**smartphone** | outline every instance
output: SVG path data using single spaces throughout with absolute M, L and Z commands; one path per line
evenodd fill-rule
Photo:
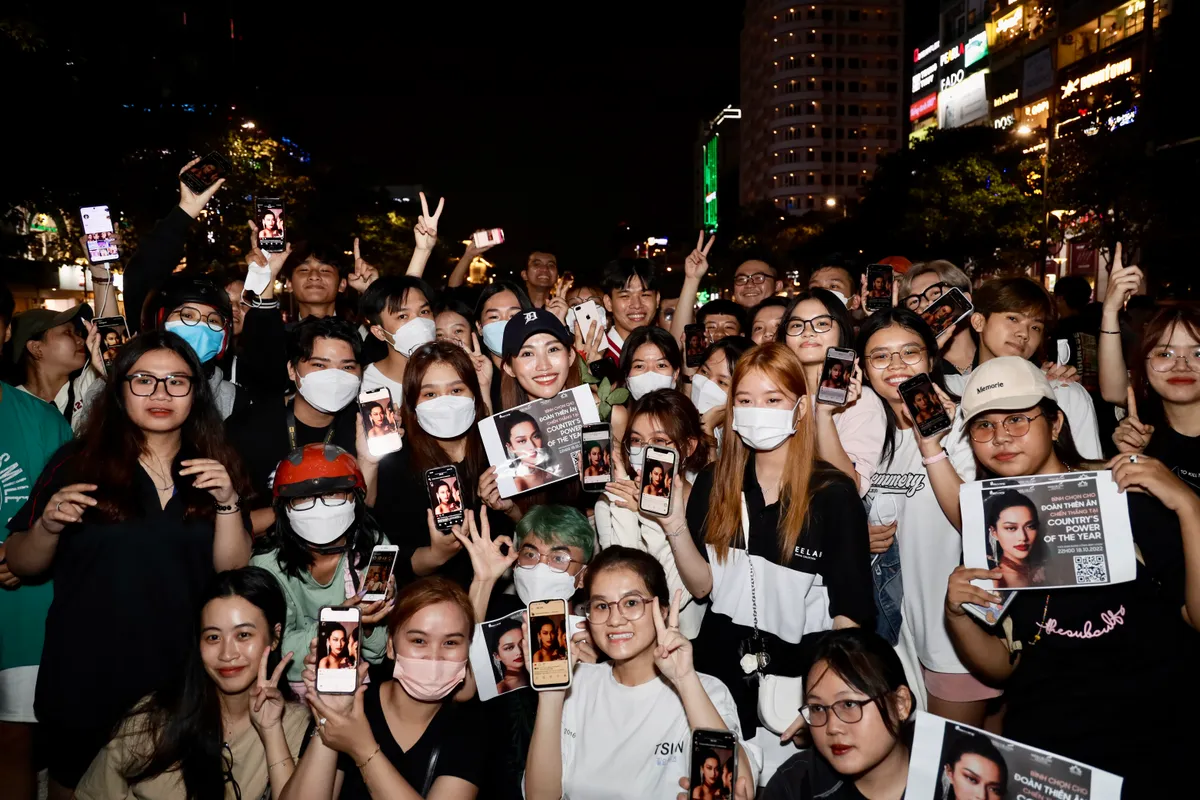
M 953 288 L 946 292 L 920 315 L 931 328 L 936 336 L 955 325 L 973 311 L 973 306 L 959 288 Z
M 374 456 L 381 456 L 401 449 L 402 443 L 397 427 L 396 414 L 389 391 L 385 386 L 380 388 L 360 393 L 359 402 L 364 434 L 367 440 L 369 453 Z
M 574 323 L 578 325 L 583 336 L 588 337 L 591 325 L 595 321 L 597 331 L 605 331 L 607 327 L 605 311 L 596 301 L 588 300 L 571 308 L 570 310 Z M 572 326 L 571 333 L 575 332 Z
M 690 368 L 697 368 L 703 364 L 704 356 L 708 346 L 703 324 L 688 324 L 684 328 L 685 356 L 685 365 Z
M 737 779 L 737 739 L 731 731 L 699 728 L 693 731 L 690 756 L 690 797 L 732 798 Z M 703 791 L 697 793 L 698 787 L 704 787 Z
M 218 180 L 228 176 L 232 170 L 232 165 L 228 158 L 221 153 L 214 151 L 204 157 L 181 175 L 181 180 L 189 189 L 198 194 L 202 193 Z
M 873 264 L 867 266 L 867 290 L 866 307 L 868 311 L 875 311 L 890 308 L 892 304 L 893 278 L 893 270 L 891 266 L 882 264 Z
M 256 223 L 258 227 L 258 248 L 264 252 L 283 252 L 285 244 L 284 213 L 284 201 L 280 198 L 256 198 Z
M 567 629 L 568 604 L 562 598 L 530 602 L 527 609 L 531 642 L 529 646 L 530 656 L 528 662 L 532 688 L 539 691 L 566 689 L 571 683 L 570 633 Z
M 492 229 L 480 230 L 473 233 L 473 239 L 475 247 L 480 248 L 496 245 L 504 242 L 504 231 L 499 228 Z
M 639 500 L 639 508 L 646 513 L 657 516 L 666 516 L 670 510 L 671 493 L 675 476 L 675 467 L 677 456 L 674 449 L 648 445 L 645 449 L 645 457 L 641 477 Z
M 317 655 L 316 687 L 318 692 L 325 694 L 353 694 L 357 687 L 357 670 L 361 639 L 361 612 L 358 606 L 346 607 L 324 607 L 319 611 Z
M 611 462 L 612 458 L 611 443 L 611 429 L 609 423 L 591 423 L 582 425 L 581 474 L 585 491 L 600 492 L 612 478 Z
M 121 316 L 99 317 L 92 321 L 97 328 L 100 338 L 100 346 L 103 360 L 106 367 L 110 369 L 121 347 L 130 340 L 130 336 L 125 318 Z
M 990 626 L 996 625 L 1003 617 L 1018 593 L 1014 590 L 997 590 L 991 590 L 1002 596 L 1003 600 L 999 606 L 990 605 L 963 604 L 962 609 L 984 624 Z
M 429 469 L 424 473 L 430 499 L 430 506 L 433 510 L 436 528 L 441 531 L 449 531 L 453 526 L 462 524 L 464 520 L 463 502 L 457 468 L 453 464 Z
M 87 255 L 90 263 L 103 263 L 119 260 L 119 253 L 109 208 L 106 204 L 101 206 L 81 207 L 80 211 L 87 249 Z
M 852 349 L 836 347 L 828 347 L 822 370 L 817 396 L 817 402 L 840 406 L 846 403 L 853 373 L 856 354 Z
M 388 585 L 398 556 L 398 545 L 378 545 L 373 548 L 363 583 L 364 587 L 362 602 L 369 603 L 385 599 Z
M 921 436 L 927 438 L 952 427 L 952 420 L 945 410 L 935 390 L 934 385 L 928 374 L 921 373 L 900 384 L 898 390 Z

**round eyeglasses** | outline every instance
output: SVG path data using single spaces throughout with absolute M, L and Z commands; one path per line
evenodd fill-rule
M 572 563 L 583 563 L 573 560 L 568 553 L 557 552 L 544 555 L 535 549 L 529 547 L 519 550 L 517 564 L 521 568 L 532 569 L 545 562 L 553 572 L 566 572 Z
M 603 600 L 592 600 L 585 606 L 585 615 L 588 621 L 593 624 L 602 624 L 608 621 L 614 609 L 618 612 L 623 619 L 630 622 L 636 621 L 645 615 L 647 608 L 653 600 L 636 595 L 629 595 L 614 603 Z
M 828 315 L 821 315 L 808 320 L 797 318 L 792 318 L 787 321 L 785 332 L 787 336 L 801 336 L 804 332 L 806 327 L 810 327 L 815 334 L 823 334 L 829 332 L 832 328 L 834 324 L 834 319 Z
M 775 277 L 767 273 L 758 272 L 760 273 L 744 274 L 735 276 L 733 281 L 735 286 L 744 286 L 750 283 L 757 285 L 761 285 Z
M 922 299 L 929 305 L 941 297 L 944 292 L 950 288 L 949 284 L 943 282 L 939 282 L 930 286 L 923 293 L 908 295 L 900 299 L 901 305 L 911 310 L 916 310 L 920 307 Z
M 1031 421 L 1044 415 L 1040 414 L 1031 416 L 1022 414 L 1014 414 L 1006 417 L 1000 422 L 1006 434 L 1014 438 L 1019 438 L 1024 436 L 1028 433 Z M 970 438 L 977 443 L 984 443 L 991 442 L 994 438 L 998 427 L 991 421 L 984 419 L 973 421 L 969 427 Z
M 830 710 L 844 723 L 853 724 L 859 722 L 863 717 L 864 709 L 867 704 L 873 702 L 875 698 L 870 698 L 866 700 L 840 700 L 828 706 L 812 703 L 803 706 L 798 710 L 807 724 L 812 727 L 823 727 L 828 723 Z
M 287 501 L 288 508 L 297 511 L 303 511 L 313 509 L 319 500 L 322 505 L 328 507 L 339 507 L 350 501 L 350 492 L 335 492 L 323 495 L 292 498 Z
M 224 330 L 226 324 L 226 320 L 221 314 L 215 313 L 204 314 L 197 308 L 190 306 L 184 306 L 176 311 L 178 315 L 179 320 L 188 326 L 195 326 L 199 324 L 203 321 L 211 330 L 218 331 Z
M 1151 368 L 1156 372 L 1167 372 L 1173 369 L 1179 359 L 1184 359 L 1186 368 L 1192 371 L 1200 371 L 1200 348 L 1181 351 L 1168 347 L 1166 348 L 1157 348 L 1151 351 L 1147 358 Z
M 192 389 L 192 379 L 190 375 L 168 375 L 161 378 L 150 374 L 136 373 L 124 377 L 131 391 L 135 396 L 148 397 L 154 394 L 160 384 L 164 386 L 167 394 L 173 397 L 183 397 L 189 395 Z
M 913 366 L 919 363 L 927 352 L 925 347 L 913 346 L 904 346 L 898 351 L 877 350 L 867 354 L 868 364 L 873 368 L 880 371 L 888 368 L 895 356 L 899 356 L 902 362 L 907 365 Z

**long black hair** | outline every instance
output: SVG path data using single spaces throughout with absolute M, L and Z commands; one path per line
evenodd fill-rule
M 864 375 L 864 384 L 868 383 L 870 367 L 866 354 L 866 349 L 871 337 L 878 332 L 894 325 L 919 336 L 926 351 L 926 357 L 930 365 L 928 374 L 934 384 L 957 402 L 958 397 L 949 391 L 946 385 L 936 338 L 931 328 L 918 314 L 905 308 L 894 307 L 873 313 L 861 326 L 857 339 L 856 350 Z M 885 417 L 885 434 L 880 460 L 880 467 L 890 466 L 896 450 L 897 418 L 889 403 L 883 402 Z
M 953 773 L 955 766 L 967 755 L 977 755 L 993 763 L 998 769 L 1001 784 L 1000 791 L 1001 796 L 1007 793 L 1008 783 L 1008 767 L 1005 759 L 1000 751 L 986 734 L 967 731 L 958 726 L 947 727 L 948 741 L 943 743 L 942 776 L 941 775 L 942 793 L 940 800 L 956 800 L 956 796 L 946 776 Z
M 210 584 L 194 621 L 194 646 L 188 658 L 182 677 L 168 687 L 156 691 L 138 711 L 146 715 L 145 730 L 155 747 L 149 756 L 124 766 L 124 777 L 131 786 L 177 769 L 183 781 L 188 800 L 224 797 L 226 783 L 232 781 L 231 767 L 224 756 L 224 732 L 219 691 L 207 673 L 199 649 L 201 611 L 211 600 L 228 597 L 241 597 L 262 611 L 267 623 L 265 634 L 274 648 L 268 656 L 267 673 L 272 675 L 282 659 L 279 646 L 286 621 L 286 601 L 277 580 L 263 568 L 250 566 L 217 574 Z M 293 698 L 289 686 L 284 681 L 279 687 L 286 701 Z
M 854 337 L 854 321 L 845 305 L 831 291 L 818 287 L 813 287 L 795 295 L 787 305 L 780 323 L 780 327 L 775 340 L 786 343 L 783 337 L 787 335 L 787 326 L 798 304 L 806 300 L 816 300 L 824 306 L 827 314 L 837 323 L 838 333 L 837 347 L 852 348 Z

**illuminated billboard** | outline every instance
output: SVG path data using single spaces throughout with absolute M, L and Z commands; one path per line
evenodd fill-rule
M 717 199 L 718 165 L 718 141 L 714 135 L 703 147 L 703 159 L 704 227 L 710 231 L 716 231 L 718 224 L 718 203 Z

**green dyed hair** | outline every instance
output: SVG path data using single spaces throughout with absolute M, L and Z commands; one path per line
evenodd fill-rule
M 595 548 L 595 532 L 585 515 L 575 508 L 562 505 L 538 505 L 529 510 L 515 527 L 516 547 L 520 546 L 527 536 L 532 536 L 546 543 L 577 547 L 583 552 L 585 561 L 591 561 Z

